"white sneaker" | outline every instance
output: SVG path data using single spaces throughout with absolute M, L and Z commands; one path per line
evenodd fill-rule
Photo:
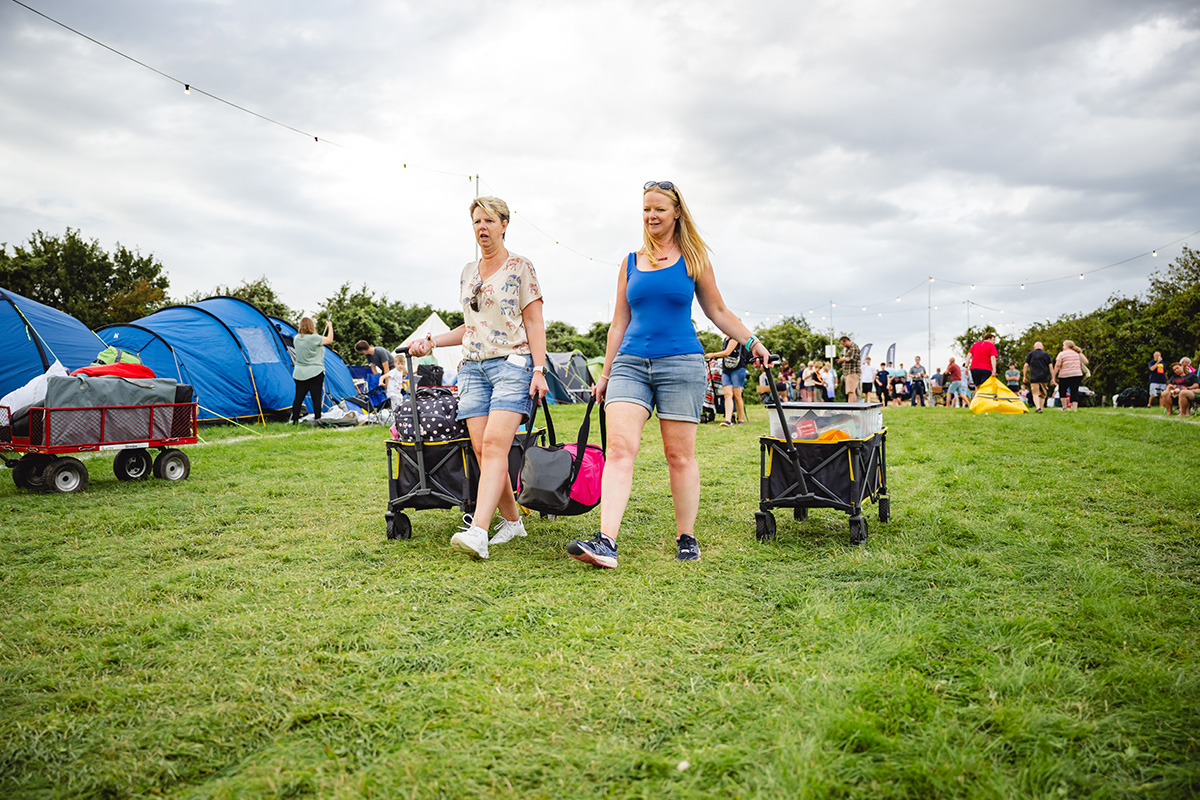
M 516 537 L 526 537 L 527 533 L 524 527 L 523 522 L 520 518 L 514 521 L 509 521 L 502 518 L 495 528 L 496 533 L 489 541 L 490 545 L 504 544 Z
M 474 525 L 470 515 L 463 515 L 464 526 L 451 537 L 450 545 L 453 550 L 464 552 L 477 559 L 488 559 L 488 534 L 487 530 Z

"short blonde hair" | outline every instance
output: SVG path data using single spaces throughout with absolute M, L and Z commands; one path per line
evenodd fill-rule
M 298 329 L 298 334 L 315 334 L 315 321 L 310 317 L 305 316 L 301 320 Z
M 679 216 L 676 220 L 675 241 L 684 259 L 688 274 L 694 281 L 712 266 L 708 254 L 711 250 L 699 234 L 689 209 L 681 194 L 677 185 L 672 184 L 670 189 L 661 187 L 665 181 L 653 184 L 644 189 L 643 196 L 652 191 L 661 193 L 674 203 L 679 212 Z M 660 249 L 644 227 L 643 234 L 644 251 L 653 260 L 659 258 Z
M 498 217 L 501 221 L 506 223 L 510 221 L 510 211 L 508 206 L 502 199 L 492 196 L 483 196 L 474 198 L 469 207 L 469 215 L 473 218 L 474 211 L 478 208 L 482 209 L 487 213 Z

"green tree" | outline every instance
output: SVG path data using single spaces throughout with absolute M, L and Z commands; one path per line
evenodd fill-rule
M 611 322 L 598 321 L 593 323 L 587 332 L 586 337 L 594 342 L 601 355 L 605 354 L 607 346 L 607 338 L 609 330 L 611 326 Z
M 772 353 L 782 356 L 793 366 L 815 359 L 824 360 L 824 350 L 827 340 L 823 333 L 814 332 L 803 317 L 787 317 L 772 326 L 759 326 L 754 333 L 764 341 Z
M 1184 356 L 1192 357 L 1194 364 L 1200 351 L 1200 253 L 1184 245 L 1181 255 L 1168 268 L 1165 276 L 1151 276 L 1145 311 L 1154 327 L 1166 360 L 1174 361 Z
M 546 323 L 546 346 L 548 352 L 570 352 L 578 349 L 587 359 L 604 354 L 603 346 L 599 345 L 590 337 L 579 334 L 578 330 L 567 323 L 559 321 L 551 321 Z
M 266 277 L 263 276 L 253 281 L 245 280 L 236 288 L 217 286 L 209 296 L 229 296 L 241 299 L 254 305 L 266 315 L 274 316 L 294 324 L 298 324 L 299 312 L 292 309 L 284 304 Z
M 70 314 L 92 329 L 106 324 L 132 321 L 154 311 L 165 303 L 169 282 L 160 263 L 152 256 L 144 256 L 119 244 L 111 254 L 103 250 L 98 240 L 85 241 L 78 231 L 68 227 L 61 237 L 37 231 L 25 246 L 17 245 L 10 256 L 7 243 L 0 243 L 0 286 Z
M 402 344 L 407 337 L 416 330 L 435 311 L 452 330 L 462 324 L 464 315 L 459 311 L 437 310 L 428 305 L 409 305 L 399 302 L 389 302 L 385 296 L 378 297 L 365 286 L 353 291 L 349 282 L 341 286 L 336 294 L 326 299 L 318 315 L 321 319 L 332 318 L 334 322 L 335 341 L 333 348 L 350 363 L 364 362 L 353 349 L 356 341 L 365 340 L 376 346 L 382 346 L 390 350 Z

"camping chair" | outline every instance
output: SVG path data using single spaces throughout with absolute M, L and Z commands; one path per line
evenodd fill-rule
M 945 389 L 940 385 L 934 384 L 931 391 L 932 405 L 935 406 L 947 404 Z

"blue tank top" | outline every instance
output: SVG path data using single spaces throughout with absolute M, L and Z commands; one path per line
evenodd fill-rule
M 652 271 L 641 271 L 636 268 L 636 254 L 630 253 L 626 266 L 626 298 L 631 310 L 631 319 L 618 352 L 646 358 L 658 358 L 676 355 L 704 352 L 691 321 L 691 311 L 695 290 L 695 281 L 688 275 L 685 263 L 681 256 L 672 266 Z

